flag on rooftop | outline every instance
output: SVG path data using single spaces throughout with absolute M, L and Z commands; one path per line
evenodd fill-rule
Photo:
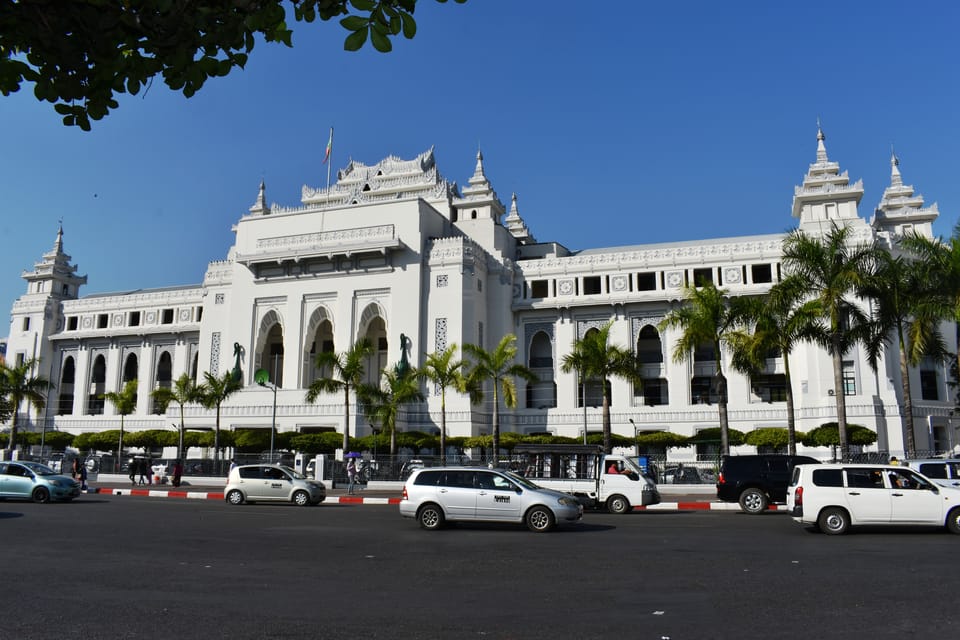
M 333 133 L 333 129 L 331 126 L 328 142 L 326 146 L 325 154 L 324 158 L 322 162 L 325 164 L 328 160 L 331 154 L 332 149 Z

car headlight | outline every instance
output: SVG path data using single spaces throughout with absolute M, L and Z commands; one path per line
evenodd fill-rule
M 562 497 L 558 499 L 558 503 L 561 505 L 570 507 L 579 505 L 579 501 L 575 498 L 571 497 Z

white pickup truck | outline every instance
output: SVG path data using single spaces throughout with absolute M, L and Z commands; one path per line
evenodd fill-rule
M 637 506 L 645 506 L 660 503 L 660 495 L 654 482 L 646 476 L 631 458 L 615 454 L 604 454 L 601 446 L 585 445 L 534 445 L 524 444 L 514 447 L 512 459 L 513 466 L 519 473 L 539 486 L 572 494 L 577 497 L 587 506 L 597 508 L 605 507 L 609 512 L 619 514 L 628 512 Z

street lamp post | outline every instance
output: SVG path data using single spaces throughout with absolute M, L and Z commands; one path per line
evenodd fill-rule
M 255 372 L 255 380 L 258 385 L 272 390 L 273 394 L 272 415 L 270 442 L 270 462 L 274 462 L 275 433 L 276 427 L 277 388 L 276 384 L 269 382 L 269 376 L 265 370 L 261 369 Z
M 581 385 L 581 391 L 583 407 L 583 444 L 587 445 L 587 404 L 586 381 L 582 369 L 580 373 Z
M 633 426 L 635 443 L 635 456 L 639 457 L 640 453 L 639 451 L 638 428 L 632 418 L 628 418 L 628 420 L 631 424 Z

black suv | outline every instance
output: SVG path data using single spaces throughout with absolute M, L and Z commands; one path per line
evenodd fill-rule
M 799 464 L 816 464 L 817 460 L 806 456 L 767 454 L 758 455 L 724 456 L 722 461 L 716 486 L 718 500 L 730 502 L 738 502 L 745 513 L 756 514 L 764 512 L 770 503 L 784 503 L 786 499 L 786 490 L 790 480 L 793 467 Z

